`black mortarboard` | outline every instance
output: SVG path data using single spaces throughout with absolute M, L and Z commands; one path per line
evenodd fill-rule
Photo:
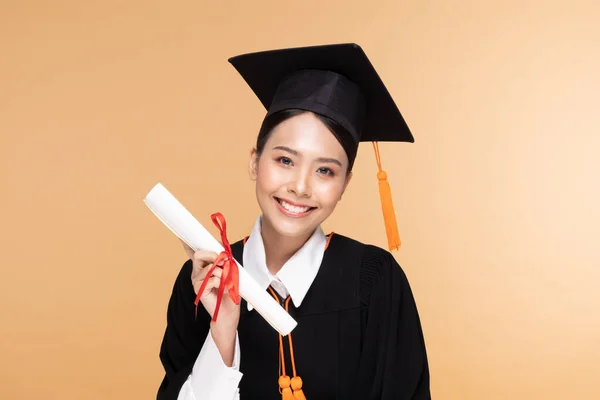
M 389 246 L 390 250 L 400 248 L 400 243 L 387 175 L 382 169 L 377 142 L 414 142 L 413 135 L 387 89 L 361 47 L 352 43 L 346 43 L 270 50 L 244 54 L 229 58 L 229 61 L 241 75 L 267 110 L 267 116 L 276 112 L 288 109 L 298 109 L 310 111 L 332 119 L 344 127 L 351 135 L 356 146 L 361 142 L 372 141 L 379 170 L 378 175 L 380 193 Z
M 229 61 L 241 75 L 268 111 L 268 115 L 281 110 L 294 108 L 307 110 L 329 117 L 340 124 L 349 131 L 356 143 L 370 141 L 382 142 L 387 141 L 414 142 L 413 136 L 390 94 L 361 47 L 356 44 L 349 43 L 270 50 L 244 54 L 230 58 Z

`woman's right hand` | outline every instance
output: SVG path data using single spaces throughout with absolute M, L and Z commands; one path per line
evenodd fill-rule
M 222 270 L 222 264 L 218 265 L 212 272 L 211 276 L 206 276 L 210 268 L 219 254 L 209 251 L 195 251 L 182 241 L 185 251 L 193 263 L 191 279 L 196 295 L 205 279 L 209 279 L 200 297 L 200 301 L 211 317 L 211 329 L 213 338 L 226 364 L 230 365 L 233 361 L 233 354 L 235 343 L 236 332 L 240 316 L 240 305 L 235 304 L 225 289 L 221 302 L 217 322 L 212 321 L 213 316 L 216 308 L 217 296 Z

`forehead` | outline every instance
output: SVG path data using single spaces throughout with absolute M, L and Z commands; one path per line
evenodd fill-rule
M 339 156 L 345 155 L 344 149 L 336 138 L 325 124 L 314 114 L 310 112 L 306 112 L 289 118 L 278 125 L 273 131 L 269 140 L 270 144 L 274 146 L 285 144 L 301 152 L 326 153 L 334 153 Z

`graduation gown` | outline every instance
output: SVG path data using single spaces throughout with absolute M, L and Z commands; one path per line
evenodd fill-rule
M 308 400 L 324 399 L 389 400 L 430 400 L 429 370 L 424 338 L 416 305 L 407 277 L 392 255 L 388 251 L 336 234 L 330 240 L 317 275 L 299 308 L 294 307 L 293 302 L 289 302 L 289 313 L 299 324 L 292 332 L 296 371 L 303 381 L 303 391 Z M 160 358 L 166 373 L 158 391 L 157 400 L 176 400 L 180 389 L 190 373 L 209 330 L 210 316 L 202 307 L 198 307 L 198 318 L 194 318 L 194 303 L 195 295 L 191 281 L 192 261 L 188 260 L 182 267 L 174 285 L 167 312 L 167 325 L 160 351 Z M 244 374 L 239 385 L 240 399 L 281 400 L 278 384 L 280 358 L 278 333 L 254 310 L 249 312 L 246 302 L 242 300 L 238 334 L 241 351 L 240 371 Z M 283 337 L 287 375 L 292 376 L 288 339 Z M 240 241 L 232 245 L 234 256 L 238 261 L 243 259 L 244 243 Z

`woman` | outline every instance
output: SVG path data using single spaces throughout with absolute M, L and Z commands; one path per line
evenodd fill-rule
M 412 135 L 388 92 L 360 47 L 353 43 L 277 50 L 242 55 L 229 59 L 268 110 L 249 162 L 249 175 L 256 183 L 256 197 L 262 212 L 248 238 L 232 244 L 233 255 L 256 281 L 285 307 L 298 324 L 290 335 L 282 337 L 243 300 L 238 306 L 227 294 L 223 298 L 216 323 L 212 319 L 222 270 L 218 266 L 210 276 L 205 276 L 218 254 L 186 248 L 189 259 L 183 266 L 175 283 L 168 308 L 167 326 L 160 355 L 166 374 L 158 393 L 158 399 L 205 400 L 262 399 L 430 399 L 428 362 L 418 313 L 406 275 L 388 251 L 361 243 L 336 233 L 325 235 L 320 226 L 333 211 L 351 180 L 353 165 L 360 141 L 413 141 Z M 196 316 L 194 303 L 198 290 L 207 278 L 206 287 L 199 296 L 201 303 Z M 393 212 L 385 216 L 393 239 Z M 385 188 L 385 174 L 380 170 L 379 177 Z

